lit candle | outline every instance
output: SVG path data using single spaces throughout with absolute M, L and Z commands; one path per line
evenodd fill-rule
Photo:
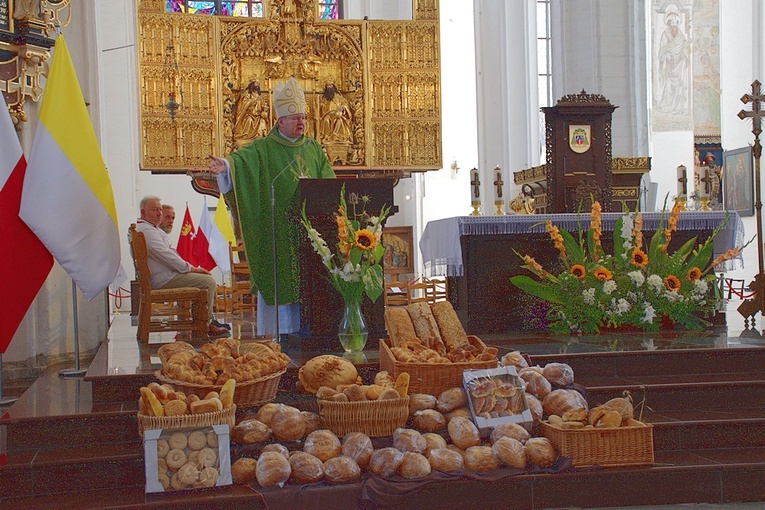
M 495 181 L 492 183 L 497 187 L 495 188 L 496 194 L 496 200 L 503 200 L 503 189 L 502 172 L 498 164 L 495 168 Z
M 677 168 L 677 197 L 683 199 L 687 198 L 687 184 L 686 167 L 681 163 Z

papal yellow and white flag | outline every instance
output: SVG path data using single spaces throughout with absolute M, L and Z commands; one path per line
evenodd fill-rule
M 111 185 L 70 56 L 63 35 L 57 35 L 51 65 L 40 109 L 39 118 L 29 155 L 22 193 L 19 215 L 42 242 L 77 285 L 89 301 L 108 287 L 117 275 L 120 265 L 120 248 L 116 210 Z

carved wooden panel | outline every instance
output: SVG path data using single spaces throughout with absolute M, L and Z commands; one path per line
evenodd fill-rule
M 366 170 L 428 170 L 441 168 L 441 129 L 438 0 L 418 0 L 413 3 L 414 21 L 317 21 L 314 0 L 297 3 L 275 0 L 268 3 L 264 18 L 237 18 L 163 13 L 159 0 L 141 0 L 138 15 L 139 34 L 138 49 L 142 143 L 141 168 L 155 171 L 184 172 L 189 168 L 205 167 L 208 153 L 225 155 L 266 134 L 276 120 L 271 105 L 271 92 L 276 83 L 294 75 L 303 87 L 308 105 L 307 132 L 321 143 L 338 173 Z

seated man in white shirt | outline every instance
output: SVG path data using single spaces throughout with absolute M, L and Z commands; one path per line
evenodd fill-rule
M 163 216 L 163 211 L 160 199 L 154 196 L 145 196 L 140 203 L 140 218 L 136 224 L 136 230 L 143 233 L 146 240 L 148 255 L 148 266 L 151 273 L 150 282 L 152 289 L 188 287 L 194 287 L 206 290 L 208 294 L 209 326 L 208 333 L 210 337 L 229 336 L 229 331 L 225 328 L 220 326 L 213 318 L 213 306 L 216 288 L 216 281 L 205 268 L 193 266 L 181 258 L 177 251 L 171 247 L 168 235 L 159 227 Z

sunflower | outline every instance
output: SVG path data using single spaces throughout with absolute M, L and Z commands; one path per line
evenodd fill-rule
M 689 270 L 687 274 L 687 278 L 690 282 L 694 282 L 700 278 L 701 276 L 701 270 L 697 267 L 693 267 L 693 268 Z
M 673 275 L 669 275 L 664 278 L 664 283 L 666 288 L 670 291 L 677 291 L 680 289 L 681 285 L 680 279 Z
M 641 268 L 645 266 L 648 262 L 648 257 L 642 250 L 635 248 L 632 253 L 631 260 L 632 265 Z
M 595 269 L 593 273 L 596 278 L 601 281 L 606 281 L 612 279 L 612 275 L 611 271 L 607 269 L 602 267 L 597 267 L 599 268 Z
M 573 275 L 578 279 L 584 279 L 586 274 L 586 270 L 584 266 L 577 264 L 570 267 L 569 272 Z
M 361 229 L 356 231 L 354 237 L 354 245 L 362 250 L 372 250 L 377 245 L 377 240 L 373 232 L 367 229 Z

